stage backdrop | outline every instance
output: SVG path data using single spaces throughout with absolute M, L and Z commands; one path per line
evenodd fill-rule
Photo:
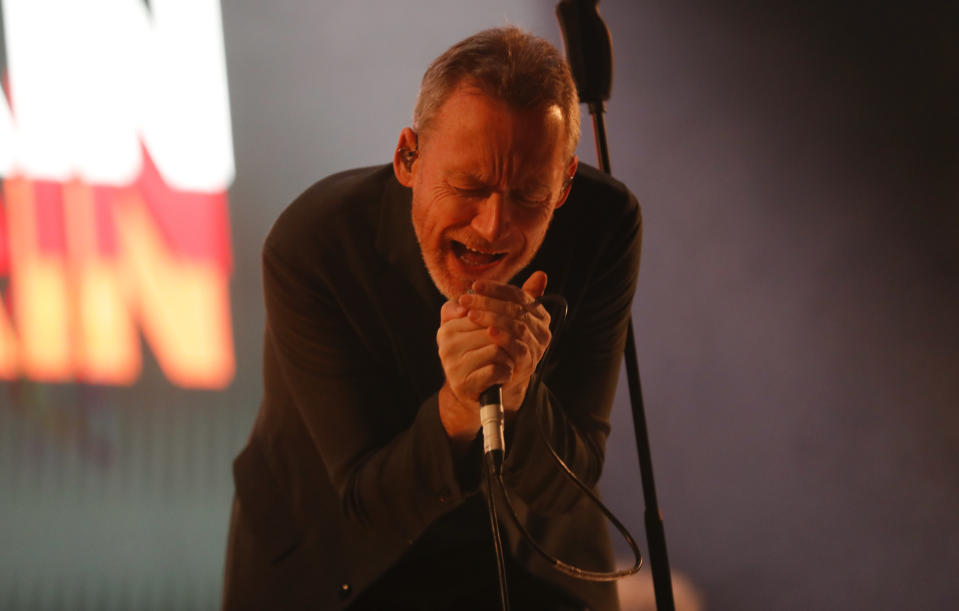
M 940 8 L 843 7 L 839 3 L 602 1 L 614 43 L 616 72 L 608 114 L 613 172 L 637 194 L 644 209 L 644 250 L 634 314 L 654 461 L 673 569 L 698 596 L 698 608 L 729 610 L 956 609 L 955 567 L 959 565 L 959 189 L 956 13 Z M 422 71 L 448 45 L 483 27 L 514 23 L 561 45 L 552 1 L 338 1 L 0 0 L 0 561 L 0 609 L 213 609 L 218 606 L 232 487 L 230 464 L 250 430 L 261 391 L 262 302 L 258 258 L 264 237 L 283 207 L 312 182 L 337 170 L 388 162 L 401 128 L 408 124 Z M 615 511 L 642 540 L 642 500 L 624 386 L 617 397 L 602 490 Z M 585 120 L 580 159 L 594 164 L 591 126 Z M 626 585 L 630 602 L 649 594 L 649 584 L 637 577 Z

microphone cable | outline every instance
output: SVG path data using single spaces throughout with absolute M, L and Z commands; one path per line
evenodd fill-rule
M 634 556 L 634 564 L 626 569 L 615 571 L 597 571 L 584 569 L 568 563 L 553 556 L 543 548 L 527 530 L 517 515 L 502 476 L 503 449 L 484 453 L 487 470 L 487 503 L 500 583 L 499 588 L 503 611 L 508 611 L 508 592 L 502 543 L 494 499 L 494 482 L 498 485 L 510 517 L 517 528 L 533 549 L 556 570 L 577 579 L 598 582 L 612 581 L 635 574 L 642 568 L 643 562 L 641 553 L 634 539 L 625 526 L 603 503 L 587 484 L 580 479 L 556 451 L 550 442 L 548 434 L 544 427 L 542 415 L 542 405 L 536 404 L 539 433 L 552 457 L 568 478 L 572 480 L 615 527 L 629 546 Z M 548 294 L 536 301 L 549 309 L 555 307 L 559 315 L 551 342 L 534 372 L 526 396 L 536 393 L 542 381 L 542 373 L 567 323 L 568 304 L 561 295 Z
M 494 496 L 494 487 L 491 482 L 500 481 L 502 487 L 501 469 L 503 454 L 500 450 L 484 453 L 484 460 L 487 470 L 487 493 L 486 497 L 488 513 L 490 521 L 491 532 L 496 560 L 500 600 L 502 611 L 509 611 L 509 600 L 506 570 L 503 548 Z

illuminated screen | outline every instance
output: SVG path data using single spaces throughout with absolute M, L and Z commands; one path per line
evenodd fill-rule
M 0 455 L 0 609 L 206 609 L 216 607 L 231 489 L 229 466 L 256 402 L 223 410 L 236 368 L 230 289 L 233 260 L 227 192 L 235 173 L 221 9 L 218 0 L 0 0 Z
M 3 69 L 4 96 L 0 96 L 0 275 L 6 278 L 4 306 L 0 311 L 0 378 L 116 385 L 132 385 L 141 372 L 140 332 L 169 381 L 184 388 L 221 388 L 228 384 L 235 371 L 228 286 L 231 258 L 226 191 L 234 176 L 229 106 L 219 6 L 216 0 L 191 1 L 153 0 L 149 7 L 141 1 L 62 2 L 54 0 L 3 0 L 6 59 Z

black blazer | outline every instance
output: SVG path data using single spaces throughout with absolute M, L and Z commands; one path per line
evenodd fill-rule
M 235 494 L 227 555 L 224 609 L 342 609 L 392 565 L 434 521 L 478 492 L 475 475 L 455 462 L 438 414 L 437 392 L 444 380 L 435 341 L 443 299 L 426 272 L 410 219 L 411 192 L 394 180 L 391 165 L 344 172 L 320 181 L 295 200 L 278 218 L 263 247 L 263 281 L 267 315 L 264 342 L 264 395 L 248 445 L 234 462 Z M 549 275 L 548 293 L 561 293 L 569 303 L 568 323 L 537 391 L 530 394 L 509 427 L 504 475 L 520 516 L 546 549 L 564 560 L 596 571 L 613 566 L 603 517 L 553 463 L 538 428 L 541 419 L 553 445 L 577 474 L 592 486 L 601 474 L 609 420 L 639 263 L 640 217 L 637 201 L 623 185 L 581 164 L 566 204 L 557 210 L 542 247 L 518 281 L 540 268 Z M 525 545 L 509 521 L 503 523 L 512 555 L 532 572 L 580 598 L 594 611 L 618 610 L 615 585 L 574 580 L 554 571 Z

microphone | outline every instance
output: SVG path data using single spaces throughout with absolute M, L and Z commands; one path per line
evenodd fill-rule
M 480 415 L 484 444 L 484 455 L 492 457 L 497 467 L 501 464 L 505 454 L 504 425 L 504 411 L 502 397 L 502 390 L 500 385 L 493 385 L 480 394 L 479 401 L 481 407 Z M 535 301 L 541 305 L 552 304 L 558 307 L 562 316 L 561 320 L 565 320 L 568 305 L 561 295 L 544 295 Z
M 482 392 L 479 398 L 481 407 L 480 414 L 484 444 L 484 454 L 488 455 L 492 454 L 497 461 L 501 462 L 505 451 L 504 430 L 504 411 L 502 401 L 502 390 L 500 385 L 494 385 Z

